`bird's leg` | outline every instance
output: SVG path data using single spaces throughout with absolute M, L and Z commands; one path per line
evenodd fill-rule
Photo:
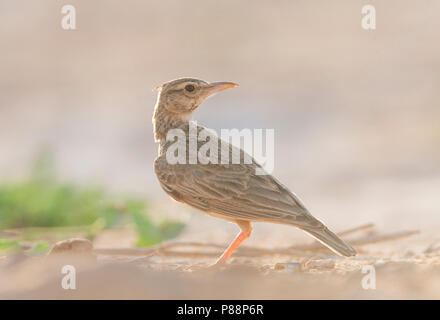
M 241 229 L 241 231 L 236 237 L 234 240 L 224 252 L 218 260 L 217 260 L 216 264 L 223 264 L 239 246 L 241 243 L 249 237 L 252 231 L 252 229 L 251 225 L 249 221 L 245 221 L 241 220 L 240 221 L 236 221 L 236 222 Z

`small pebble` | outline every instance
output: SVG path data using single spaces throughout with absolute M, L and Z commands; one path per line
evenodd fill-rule
M 88 255 L 92 255 L 93 248 L 93 244 L 89 240 L 85 239 L 75 238 L 66 240 L 60 241 L 53 246 L 48 254 L 50 256 L 56 254 L 75 254 Z
M 274 270 L 285 270 L 288 272 L 296 272 L 301 271 L 302 268 L 300 263 L 296 262 L 287 262 L 285 263 L 276 263 L 274 266 Z
M 310 260 L 305 262 L 304 265 L 305 269 L 333 269 L 335 266 L 335 261 L 330 259 L 326 259 L 324 260 Z

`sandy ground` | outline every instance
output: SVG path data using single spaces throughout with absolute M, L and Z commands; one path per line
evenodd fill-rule
M 0 257 L 0 298 L 85 299 L 397 299 L 440 299 L 440 247 L 435 240 L 437 235 L 426 232 L 403 236 L 402 230 L 395 232 L 383 232 L 372 226 L 365 225 L 360 231 L 353 230 L 343 233 L 343 237 L 354 245 L 360 254 L 350 259 L 337 257 L 318 244 L 289 232 L 290 228 L 266 226 L 258 228 L 255 234 L 257 240 L 240 248 L 226 266 L 216 267 L 211 266 L 225 246 L 219 233 L 214 232 L 209 236 L 198 233 L 199 241 L 193 241 L 194 229 L 190 227 L 177 239 L 153 248 L 133 248 L 127 247 L 134 237 L 130 230 L 110 230 L 103 233 L 95 240 L 93 251 L 81 251 L 69 250 L 44 257 L 28 257 L 23 254 Z M 76 271 L 76 290 L 64 290 L 61 285 L 64 275 L 61 271 L 64 265 L 73 265 Z M 270 238 L 269 244 L 263 240 Z M 273 246 L 276 241 L 281 246 Z

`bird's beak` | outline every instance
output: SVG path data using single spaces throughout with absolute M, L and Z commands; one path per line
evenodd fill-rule
M 238 86 L 238 84 L 231 82 L 212 82 L 214 83 L 210 83 L 204 88 L 203 93 L 205 97 L 206 98 L 213 95 L 217 93 L 228 89 L 233 88 Z

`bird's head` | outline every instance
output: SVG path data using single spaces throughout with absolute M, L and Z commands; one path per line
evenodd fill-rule
M 213 95 L 224 90 L 238 86 L 238 84 L 230 82 L 214 82 L 210 83 L 205 81 L 193 78 L 182 78 L 167 82 L 155 88 L 158 90 L 158 105 L 164 106 L 167 111 L 183 118 L 192 113 L 204 100 Z

